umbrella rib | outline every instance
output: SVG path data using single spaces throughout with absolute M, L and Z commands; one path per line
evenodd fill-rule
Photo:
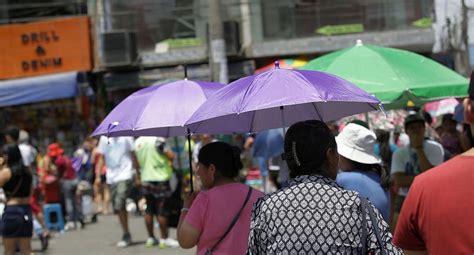
M 369 103 L 369 106 L 373 108 L 371 109 L 374 109 L 374 111 L 378 111 L 380 109 L 376 109 L 378 108 Z
M 317 105 L 314 103 L 310 103 L 314 106 L 313 107 L 315 110 L 320 120 L 323 121 L 323 118 L 321 114 L 318 109 Z

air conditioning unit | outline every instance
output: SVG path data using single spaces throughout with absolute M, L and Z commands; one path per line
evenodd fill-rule
M 116 67 L 131 66 L 136 65 L 137 53 L 136 36 L 134 32 L 126 31 L 116 31 L 112 32 L 108 32 L 102 33 L 102 55 L 101 66 L 108 68 L 112 67 Z

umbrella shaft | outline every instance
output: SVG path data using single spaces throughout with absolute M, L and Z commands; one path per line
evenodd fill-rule
M 192 158 L 191 141 L 191 135 L 189 130 L 188 128 L 188 133 L 187 137 L 188 141 L 188 154 L 189 160 L 190 178 L 190 188 L 191 192 L 194 192 L 193 183 L 193 175 Z

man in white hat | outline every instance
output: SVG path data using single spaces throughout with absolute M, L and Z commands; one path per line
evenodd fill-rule
M 381 160 L 374 152 L 374 146 L 376 142 L 376 135 L 368 129 L 358 124 L 349 123 L 336 138 L 338 152 L 340 156 L 339 163 L 339 169 L 343 172 L 339 172 L 335 181 L 345 189 L 356 191 L 361 195 L 368 198 L 381 213 L 385 221 L 389 221 L 389 195 L 388 191 L 389 183 L 385 170 L 381 166 Z

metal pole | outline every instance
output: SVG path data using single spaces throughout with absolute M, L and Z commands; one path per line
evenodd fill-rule
M 194 192 L 193 183 L 193 176 L 192 159 L 191 142 L 191 134 L 189 128 L 187 131 L 188 149 L 189 164 L 190 170 L 190 188 L 191 192 Z
M 470 71 L 469 50 L 468 29 L 469 18 L 468 15 L 468 8 L 466 2 L 466 0 L 462 0 L 462 32 L 461 37 L 462 35 L 462 41 L 465 47 L 465 51 L 463 55 L 462 61 L 464 66 L 463 71 L 464 71 L 463 75 L 468 76 L 470 75 Z
M 212 81 L 227 84 L 228 82 L 228 71 L 226 51 L 225 42 L 223 35 L 223 26 L 221 18 L 221 5 L 220 0 L 209 0 L 209 37 L 210 41 L 209 48 L 210 46 L 209 55 L 209 63 L 211 70 L 212 77 Z

